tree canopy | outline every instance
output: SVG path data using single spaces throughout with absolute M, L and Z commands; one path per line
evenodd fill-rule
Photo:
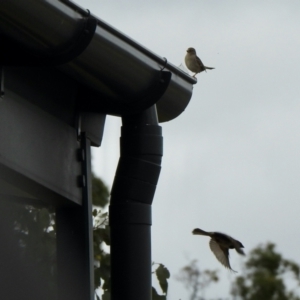
M 206 289 L 211 283 L 215 283 L 219 281 L 219 278 L 217 274 L 217 270 L 207 270 L 201 271 L 197 264 L 197 260 L 192 260 L 189 264 L 181 269 L 179 274 L 176 277 L 177 280 L 181 281 L 190 292 L 189 300 L 197 300 L 204 299 L 204 294 Z M 201 294 L 201 297 L 198 295 Z
M 300 273 L 300 267 L 296 262 L 284 258 L 281 254 L 277 252 L 275 244 L 270 242 L 263 245 L 259 245 L 250 252 L 249 257 L 245 264 L 243 275 L 237 277 L 232 286 L 231 294 L 236 300 L 240 299 L 247 300 L 300 300 L 297 291 L 300 281 L 299 275 Z M 289 285 L 294 285 L 294 288 L 288 288 L 287 284 L 287 280 L 289 280 Z

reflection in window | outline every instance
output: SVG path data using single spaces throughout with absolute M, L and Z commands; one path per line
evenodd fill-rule
M 1 239 L 0 256 L 0 299 L 45 299 L 50 300 L 57 299 L 56 278 L 57 271 L 56 262 L 56 241 L 55 216 L 53 208 L 41 206 L 41 202 L 32 198 L 24 197 L 11 193 L 7 194 L 0 190 L 0 235 Z

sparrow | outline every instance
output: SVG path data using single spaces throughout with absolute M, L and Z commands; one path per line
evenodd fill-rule
M 206 71 L 206 69 L 213 69 L 215 68 L 203 66 L 204 65 L 200 59 L 196 54 L 196 50 L 193 48 L 191 47 L 187 49 L 187 53 L 185 57 L 185 63 L 187 67 L 190 71 L 194 72 L 196 73 L 192 76 L 194 77 L 199 73 L 203 71 Z
M 209 244 L 211 250 L 222 265 L 234 272 L 236 272 L 231 268 L 229 260 L 229 249 L 235 249 L 239 254 L 244 255 L 245 255 L 244 251 L 240 248 L 244 248 L 243 244 L 237 240 L 236 240 L 228 235 L 218 232 L 207 232 L 198 228 L 196 228 L 191 232 L 195 235 L 202 235 L 211 237 Z

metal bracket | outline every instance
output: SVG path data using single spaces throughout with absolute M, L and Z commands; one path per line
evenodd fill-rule
M 168 61 L 166 57 L 163 57 L 164 61 L 164 63 L 161 70 L 162 71 L 166 68 Z
M 135 113 L 137 113 L 145 109 L 150 107 L 159 101 L 159 100 L 163 95 L 167 89 L 169 85 L 171 79 L 172 73 L 168 71 L 159 71 L 156 80 L 148 90 L 144 92 L 144 94 L 140 96 L 137 100 L 133 102 L 133 106 L 131 106 L 129 112 L 130 114 Z M 122 114 L 125 115 L 126 113 Z M 132 111 L 135 110 L 137 111 Z
M 77 136 L 77 140 L 80 141 L 81 139 L 81 134 L 85 132 L 87 138 L 91 141 L 91 146 L 100 147 L 101 145 L 104 129 L 105 124 L 106 116 L 105 114 L 89 112 L 82 111 L 78 111 L 76 115 L 75 125 Z

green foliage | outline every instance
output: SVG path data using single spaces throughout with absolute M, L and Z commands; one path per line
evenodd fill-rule
M 300 285 L 300 280 L 299 276 L 300 268 L 298 264 L 290 260 L 284 259 L 275 249 L 275 244 L 271 243 L 267 243 L 267 244 L 259 246 L 251 251 L 248 259 L 245 265 L 245 269 L 242 276 L 238 276 L 233 284 L 231 293 L 234 297 L 234 299 L 257 300 L 264 300 L 268 299 L 273 300 L 299 300 L 300 298 L 296 295 L 294 291 L 287 291 L 287 287 L 285 283 L 285 280 L 290 273 L 293 278 L 296 287 Z
M 109 191 L 105 185 L 100 178 L 93 177 L 92 185 L 93 195 L 93 204 L 95 207 L 93 210 L 93 224 L 94 222 L 93 231 L 94 254 L 95 266 L 94 275 L 95 289 L 101 287 L 103 291 L 101 300 L 110 300 L 110 253 L 107 252 L 107 247 L 104 246 L 110 246 L 110 228 L 108 225 L 108 213 L 103 211 L 106 207 L 108 203 Z M 96 292 L 95 293 L 96 299 L 100 299 Z
M 56 260 L 56 235 L 55 212 L 45 208 L 37 208 L 32 206 L 14 205 L 15 206 L 11 209 L 15 223 L 12 225 L 19 241 L 21 255 L 28 257 L 34 262 L 44 269 L 44 273 L 48 276 L 47 279 L 49 283 L 49 293 L 54 296 L 48 295 L 50 299 L 55 299 L 56 287 L 56 276 L 57 270 L 55 262 Z M 110 255 L 105 249 L 104 245 L 110 246 L 110 233 L 108 223 L 108 213 L 103 211 L 108 204 L 109 194 L 108 189 L 102 181 L 93 175 L 92 180 L 93 203 L 95 207 L 93 210 L 94 232 L 93 236 L 94 248 L 95 271 L 94 275 L 95 281 L 95 290 L 101 286 L 104 292 L 102 296 L 102 300 L 110 300 Z M 101 299 L 95 293 L 95 297 Z
M 109 191 L 107 187 L 100 178 L 99 178 L 94 175 L 92 177 L 92 193 L 93 205 L 104 208 L 108 203 L 109 201 Z
M 165 295 L 159 295 L 154 287 L 152 287 L 152 300 L 167 300 L 167 296 Z
M 168 288 L 168 284 L 167 279 L 171 278 L 170 277 L 170 273 L 168 269 L 162 264 L 159 264 L 158 268 L 155 271 L 156 276 L 158 280 L 160 286 L 164 294 L 167 294 Z
M 168 269 L 162 264 L 158 263 L 152 263 L 152 266 L 158 265 L 158 266 L 153 272 L 153 274 L 155 274 L 161 289 L 163 293 L 163 295 L 159 295 L 154 287 L 152 287 L 152 300 L 165 300 L 167 299 L 168 287 L 168 283 L 167 279 L 171 278 L 170 277 L 170 273 Z
M 57 288 L 56 281 L 57 281 L 56 250 L 55 214 L 51 208 L 47 208 L 35 207 L 31 205 L 27 205 L 11 202 L 3 202 L 0 206 L 5 205 L 5 211 L 8 213 L 11 224 L 6 224 L 11 228 L 6 228 L 13 236 L 13 240 L 17 242 L 17 252 L 19 256 L 15 258 L 16 261 L 21 258 L 28 272 L 31 270 L 39 270 L 39 274 L 42 276 L 42 280 L 45 284 L 47 296 L 45 294 L 45 299 L 56 299 Z
M 167 279 L 171 278 L 170 277 L 170 273 L 168 269 L 162 264 L 158 263 L 152 263 L 152 266 L 157 265 L 159 266 L 152 272 L 155 274 L 158 281 L 161 289 L 164 295 L 159 295 L 154 287 L 152 287 L 152 300 L 161 299 L 166 299 L 168 290 L 168 283 Z
M 218 282 L 219 278 L 216 270 L 207 270 L 201 271 L 198 266 L 197 264 L 197 260 L 192 260 L 189 264 L 181 269 L 179 275 L 176 276 L 176 279 L 183 283 L 187 289 L 191 292 L 190 299 L 191 300 L 193 300 L 200 299 L 198 295 L 201 291 L 203 297 L 206 288 L 212 283 L 217 282 Z

